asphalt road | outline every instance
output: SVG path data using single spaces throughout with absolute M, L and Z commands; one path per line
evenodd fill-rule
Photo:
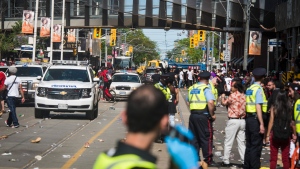
M 17 107 L 17 113 L 21 127 L 16 129 L 6 127 L 4 122 L 7 118 L 8 114 L 4 114 L 0 119 L 0 137 L 6 135 L 7 138 L 0 140 L 0 168 L 10 169 L 11 168 L 29 168 L 33 169 L 52 168 L 74 168 L 79 169 L 92 168 L 93 164 L 99 153 L 113 147 L 118 140 L 125 139 L 126 131 L 121 121 L 120 114 L 125 107 L 127 101 L 121 101 L 114 103 L 109 103 L 103 100 L 99 104 L 99 114 L 98 118 L 92 121 L 85 119 L 85 114 L 76 114 L 52 113 L 50 119 L 34 119 L 34 108 L 29 106 L 23 107 Z M 214 156 L 215 162 L 220 162 L 223 154 L 224 136 L 224 130 L 227 119 L 227 113 L 225 108 L 217 107 L 217 119 L 214 124 L 215 129 L 214 134 L 214 146 L 215 144 L 214 154 L 218 152 L 217 154 L 221 153 L 221 156 Z M 169 158 L 164 144 L 155 143 L 151 150 L 158 158 L 158 168 L 165 169 L 169 163 Z M 179 105 L 180 113 L 176 115 L 176 123 L 183 123 L 186 127 L 188 123 L 189 111 L 184 100 L 188 91 L 182 88 Z M 235 164 L 240 164 L 237 148 L 237 144 L 235 141 L 232 151 L 231 162 Z M 269 166 L 269 151 L 265 149 L 262 154 L 262 166 Z M 39 143 L 32 143 L 30 142 L 38 137 L 42 138 Z

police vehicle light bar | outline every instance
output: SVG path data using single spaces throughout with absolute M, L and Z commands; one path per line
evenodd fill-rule
M 82 61 L 68 60 L 52 60 L 52 63 L 55 64 L 71 65 L 88 65 L 88 61 Z

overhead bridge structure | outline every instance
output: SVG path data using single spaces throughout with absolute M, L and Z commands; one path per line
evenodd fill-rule
M 178 29 L 195 30 L 199 29 L 220 31 L 224 31 L 226 26 L 226 11 L 229 10 L 230 26 L 230 30 L 235 31 L 241 31 L 245 22 L 244 14 L 248 0 L 230 0 L 230 5 L 227 9 L 226 0 L 66 0 L 65 17 L 65 24 L 66 28 L 112 27 L 123 28 L 141 28 L 164 29 Z M 261 28 L 260 24 L 265 28 L 270 28 L 275 26 L 275 6 L 283 0 L 257 0 L 251 7 L 250 28 Z M 1 0 L 1 29 L 10 29 L 14 22 L 22 19 L 22 10 L 29 10 L 35 11 L 35 0 Z M 51 0 L 39 0 L 38 17 L 51 17 Z M 63 8 L 62 0 L 55 0 L 54 11 L 54 23 L 61 23 Z

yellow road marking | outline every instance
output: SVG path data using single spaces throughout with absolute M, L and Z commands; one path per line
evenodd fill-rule
M 71 167 L 78 159 L 84 152 L 87 148 L 86 149 L 83 145 L 72 157 L 72 158 L 67 161 L 62 167 L 61 169 L 67 169 L 71 168 Z M 118 115 L 103 128 L 97 133 L 92 137 L 91 136 L 90 140 L 87 142 L 90 143 L 94 142 L 94 140 L 106 131 L 115 121 L 119 118 L 120 114 Z

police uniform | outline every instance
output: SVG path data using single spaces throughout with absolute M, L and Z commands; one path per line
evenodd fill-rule
M 267 112 L 267 102 L 266 97 L 262 88 L 258 82 L 256 82 L 250 86 L 246 91 L 246 111 L 247 115 L 246 120 L 246 148 L 244 160 L 244 164 L 243 168 L 246 169 L 259 169 L 260 167 L 260 160 L 263 143 L 263 134 L 260 134 L 260 123 L 257 114 L 256 104 L 260 104 L 262 109 L 262 114 Z M 253 70 L 253 75 L 256 77 L 260 77 L 265 75 L 266 71 L 266 69 L 262 68 L 257 68 Z
M 295 104 L 294 104 L 294 121 L 295 121 L 295 129 L 296 129 L 296 133 L 297 133 L 297 140 L 298 140 L 298 142 L 300 142 L 300 99 L 299 99 L 295 102 Z M 291 87 L 294 90 L 294 92 L 296 92 L 300 90 L 300 86 L 296 84 L 289 84 L 289 87 Z M 298 162 L 296 163 L 298 167 L 300 165 L 300 160 L 298 160 Z M 299 153 L 299 157 L 300 157 L 300 153 Z M 300 159 L 300 158 L 297 158 Z
M 208 108 L 207 102 L 211 100 L 215 100 L 214 96 L 209 88 L 209 86 L 201 82 L 195 84 L 188 89 L 188 100 L 191 112 L 189 119 L 189 128 L 196 137 L 190 142 L 196 149 L 198 154 L 201 146 L 202 149 L 204 160 L 207 164 L 211 164 L 213 162 L 212 158 L 213 156 L 212 152 L 213 142 L 213 133 L 211 117 Z M 199 75 L 200 79 L 203 78 L 209 79 L 211 73 L 207 72 L 201 72 Z
M 138 168 L 143 169 L 153 169 L 157 168 L 156 164 L 156 158 L 147 151 L 139 149 L 122 142 L 118 142 L 117 148 L 110 149 L 108 152 L 102 153 L 99 155 L 93 167 L 93 169 L 121 169 L 119 168 L 126 169 Z

